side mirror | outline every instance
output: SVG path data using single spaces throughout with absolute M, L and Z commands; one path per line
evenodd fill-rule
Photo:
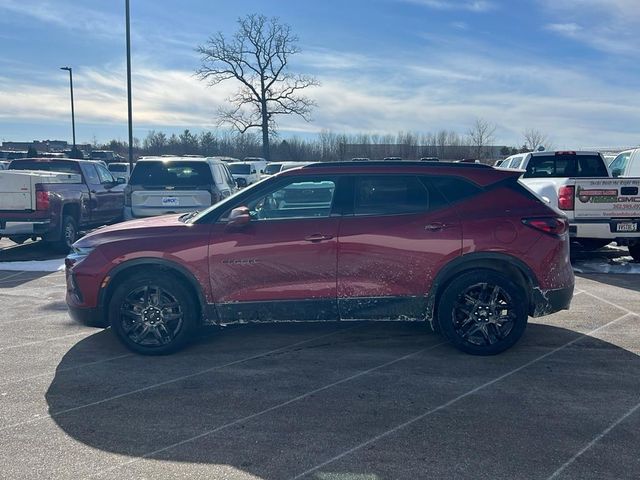
M 125 178 L 121 177 L 117 177 L 119 178 L 116 178 L 116 183 L 119 184 L 125 184 L 126 182 Z
M 622 174 L 622 170 L 618 168 L 617 168 L 612 171 L 612 177 L 618 177 Z
M 233 209 L 230 213 L 228 218 L 227 227 L 234 228 L 241 228 L 245 226 L 250 223 L 251 220 L 249 208 L 242 206 Z
M 235 179 L 236 186 L 239 188 L 243 188 L 247 186 L 247 182 L 245 178 L 239 178 Z

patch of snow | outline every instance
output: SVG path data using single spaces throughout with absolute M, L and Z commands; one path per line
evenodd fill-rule
M 624 256 L 608 260 L 601 258 L 582 260 L 577 260 L 573 262 L 573 268 L 575 273 L 594 274 L 640 274 L 640 263 L 635 263 L 632 257 L 628 256 Z
M 23 271 L 46 272 L 64 271 L 65 268 L 64 263 L 64 258 L 56 259 L 38 261 L 24 261 L 0 262 L 0 271 Z

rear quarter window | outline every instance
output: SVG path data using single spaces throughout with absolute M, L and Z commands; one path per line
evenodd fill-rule
M 435 176 L 428 179 L 446 199 L 450 203 L 456 203 L 480 194 L 484 190 L 475 184 L 465 179 L 459 177 Z

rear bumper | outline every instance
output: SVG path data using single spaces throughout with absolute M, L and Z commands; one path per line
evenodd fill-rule
M 189 213 L 197 210 L 201 210 L 209 206 L 192 206 L 190 207 L 167 208 L 165 207 L 124 207 L 124 219 L 127 220 L 172 214 Z
M 622 232 L 612 231 L 612 222 L 608 219 L 595 219 L 586 221 L 580 220 L 575 220 L 570 222 L 570 234 L 571 238 L 585 238 L 608 239 L 612 240 L 619 238 L 633 239 L 636 238 L 640 239 L 640 231 L 632 232 Z M 630 217 L 629 222 L 635 222 L 640 223 L 640 219 L 631 219 Z M 624 220 L 618 220 L 616 223 L 624 222 Z
M 535 317 L 539 317 L 552 314 L 562 310 L 569 310 L 572 299 L 574 290 L 574 285 L 570 285 L 572 286 L 560 289 L 544 290 L 537 288 L 533 290 L 530 316 Z
M 4 236 L 21 235 L 37 235 L 47 233 L 51 228 L 51 222 L 47 220 L 48 221 L 40 221 L 36 222 L 30 221 L 23 222 L 17 221 L 5 221 L 0 222 L 0 235 Z

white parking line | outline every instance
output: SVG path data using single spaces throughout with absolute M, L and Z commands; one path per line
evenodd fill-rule
M 4 383 L 0 383 L 0 387 L 2 387 L 46 376 L 59 373 L 78 369 L 87 367 L 120 359 L 134 356 L 134 354 L 124 354 L 117 356 L 109 357 L 105 359 L 80 364 L 76 365 L 76 366 L 58 369 L 54 371 L 50 371 L 35 375 L 18 379 L 12 380 Z
M 88 336 L 94 333 L 89 331 L 85 331 L 79 333 L 66 335 L 62 336 L 49 338 L 47 339 L 29 342 L 21 344 L 13 345 L 0 348 L 0 351 L 4 351 L 12 349 L 19 348 L 45 343 L 52 341 L 74 337 L 81 336 Z
M 339 329 L 333 332 L 290 344 L 282 347 L 248 357 L 212 367 L 189 374 L 177 377 L 116 395 L 85 404 L 80 405 L 27 420 L 0 427 L 0 431 L 3 431 L 20 426 L 34 423 L 44 419 L 48 419 L 87 408 L 105 403 L 159 387 L 208 373 L 220 369 L 267 356 L 294 347 L 335 335 L 339 333 L 349 331 L 358 328 L 359 326 Z
M 432 414 L 442 410 L 510 376 L 526 368 L 591 335 L 633 314 L 629 312 L 587 333 L 583 334 L 568 342 L 496 378 L 474 388 L 446 402 L 404 422 L 349 449 L 305 471 L 291 478 L 290 480 L 296 480 L 312 473 L 340 459 L 393 434 L 423 419 Z
M 583 291 L 583 293 L 596 299 L 603 302 L 615 307 L 625 312 L 637 315 L 638 313 L 621 306 L 603 298 L 596 295 L 587 291 Z
M 98 476 L 134 463 L 142 459 L 152 457 L 163 452 L 192 442 L 231 427 L 245 422 L 288 405 L 333 387 L 347 382 L 394 364 L 408 359 L 430 350 L 434 349 L 449 342 L 441 342 L 431 346 L 411 353 L 379 365 L 357 373 L 350 376 L 299 395 L 284 402 L 272 406 L 250 415 L 240 418 L 186 439 L 142 455 L 139 457 L 99 471 L 89 476 L 89 478 Z
M 547 480 L 552 480 L 558 478 L 561 473 L 565 470 L 587 451 L 603 438 L 617 426 L 637 411 L 640 407 L 640 402 L 631 409 L 615 421 L 599 434 L 583 448 L 566 462 L 551 475 L 549 476 Z
M 0 283 L 20 275 L 24 273 L 28 273 L 25 271 L 20 271 L 13 274 L 0 278 Z

